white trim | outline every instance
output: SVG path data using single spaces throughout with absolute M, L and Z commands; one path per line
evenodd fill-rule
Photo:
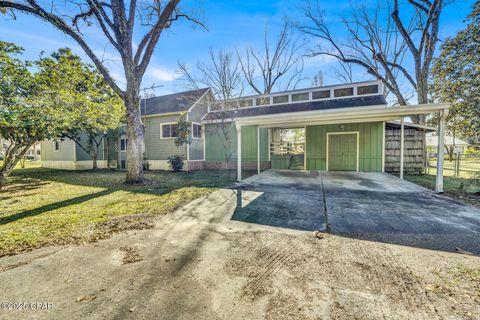
M 444 163 L 444 148 L 445 126 L 445 120 L 449 114 L 448 109 L 440 111 L 440 116 L 438 122 L 438 133 L 437 131 L 438 136 L 437 157 L 436 183 L 436 192 L 440 193 L 444 193 L 444 179 L 443 175 Z
M 304 145 L 304 171 L 307 171 L 307 127 L 305 124 L 304 129 L 304 140 L 305 138 Z
M 224 103 L 242 101 L 251 100 L 252 105 L 247 107 L 242 107 L 242 109 L 263 107 L 267 106 L 291 104 L 292 103 L 301 103 L 315 101 L 325 101 L 339 99 L 343 99 L 355 97 L 365 97 L 382 95 L 383 89 L 383 84 L 381 80 L 372 80 L 374 81 L 369 81 L 335 85 L 293 90 L 273 93 L 265 95 L 255 95 L 221 101 L 214 101 L 217 102 Z M 374 93 L 358 95 L 357 92 L 359 91 L 356 89 L 360 86 L 371 86 L 378 85 L 378 92 Z M 352 95 L 336 97 L 334 95 L 334 89 L 344 89 L 346 88 L 352 88 Z M 313 93 L 318 91 L 330 91 L 330 96 L 327 98 L 313 99 Z M 292 102 L 292 95 L 305 94 L 303 93 L 308 93 L 309 99 Z M 273 98 L 277 96 L 284 96 L 288 94 L 288 101 L 280 103 L 273 103 Z M 256 99 L 269 98 L 269 104 L 256 105 Z
M 192 122 L 191 124 L 192 128 L 191 126 L 192 139 L 196 139 L 198 140 L 203 139 L 203 128 L 201 128 L 201 136 L 200 138 L 196 137 L 194 137 L 193 132 L 194 134 L 194 130 L 193 126 L 194 124 L 199 126 L 202 127 L 202 124 L 198 122 Z
M 242 170 L 241 166 L 242 150 L 242 146 L 241 148 L 242 143 L 241 134 L 241 130 L 242 126 L 238 124 L 236 124 L 237 134 L 237 181 L 241 181 L 242 179 Z
M 164 122 L 166 123 L 161 123 L 160 126 L 160 139 L 171 140 L 177 138 L 175 137 L 163 137 L 163 126 L 166 125 L 171 125 L 173 124 L 178 125 L 178 122 Z M 170 128 L 170 132 L 171 134 L 171 130 Z
M 190 162 L 190 143 L 186 143 L 186 148 L 187 160 L 187 164 L 189 160 Z M 186 115 L 186 120 L 188 123 L 189 119 L 189 112 L 187 112 Z M 187 172 L 188 170 L 188 164 L 187 166 Z M 162 133 L 163 135 L 163 131 L 162 129 Z M 190 134 L 192 133 L 191 131 Z
M 362 118 L 366 122 L 374 122 L 392 120 L 397 119 L 401 116 L 408 116 L 418 114 L 436 113 L 444 109 L 448 109 L 450 106 L 446 104 L 426 104 L 422 105 L 389 107 L 385 105 L 379 105 L 359 107 L 352 107 L 332 109 L 292 112 L 288 112 L 277 114 L 258 115 L 250 117 L 236 118 L 235 122 L 244 125 L 258 125 L 275 126 L 283 123 L 292 126 L 299 123 L 308 123 L 317 122 L 322 123 L 332 121 L 337 124 L 340 121 L 348 121 L 359 122 Z M 210 121 L 213 123 L 216 121 Z
M 268 153 L 268 161 L 271 161 L 271 128 L 266 129 L 268 130 L 268 135 L 267 139 L 268 139 L 267 145 Z
M 205 125 L 202 125 L 203 144 L 203 161 L 206 161 L 206 140 L 205 129 L 206 131 Z
M 383 126 L 382 131 L 383 132 L 382 139 L 382 172 L 385 172 L 385 154 L 386 138 L 385 133 L 386 135 L 386 122 L 383 122 Z
M 404 117 L 402 117 L 401 120 L 401 124 L 400 143 L 400 179 L 402 180 L 404 179 L 403 174 L 404 176 Z
M 257 127 L 257 173 L 260 174 L 260 127 Z
M 328 161 L 329 155 L 329 136 L 332 135 L 337 135 L 356 134 L 357 136 L 357 145 L 356 156 L 357 160 L 356 167 L 356 172 L 359 172 L 359 155 L 360 151 L 359 146 L 359 131 L 351 131 L 347 132 L 327 132 L 326 143 L 326 171 L 329 171 L 328 165 L 329 165 Z
M 148 115 L 144 115 L 141 117 L 146 118 L 161 117 L 175 115 L 179 115 L 186 111 L 179 111 L 177 112 L 160 113 L 159 113 Z

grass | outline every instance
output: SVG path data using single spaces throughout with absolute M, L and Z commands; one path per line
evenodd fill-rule
M 470 179 L 474 174 L 480 174 L 480 159 L 462 159 L 460 162 L 460 178 Z M 447 158 L 444 162 L 444 176 L 449 176 L 453 177 L 454 173 L 455 161 L 449 161 Z M 435 159 L 428 162 L 430 166 L 428 173 L 432 175 L 436 175 L 436 164 L 437 166 Z
M 472 205 L 480 208 L 480 184 L 473 179 L 464 177 L 456 178 L 445 176 L 444 179 L 444 192 L 449 196 L 458 200 L 466 202 Z M 435 189 L 435 182 L 436 178 L 430 170 L 430 174 L 418 175 L 405 175 L 405 179 L 411 182 L 415 183 L 433 190 Z
M 235 181 L 235 171 L 205 171 L 173 173 L 165 171 L 147 172 L 145 185 L 124 185 L 124 172 L 103 170 L 99 171 L 65 171 L 39 168 L 38 164 L 28 163 L 25 169 L 16 168 L 11 176 L 7 185 L 0 193 L 0 256 L 7 255 L 47 245 L 84 242 L 107 236 L 112 232 L 105 232 L 105 226 L 119 219 L 137 217 L 136 221 L 170 213 L 192 200 L 210 193 L 217 188 L 228 186 Z

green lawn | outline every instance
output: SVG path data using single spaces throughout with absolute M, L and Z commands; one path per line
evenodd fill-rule
M 146 173 L 146 183 L 142 185 L 124 185 L 124 172 L 103 170 L 99 171 L 65 171 L 40 168 L 34 163 L 29 163 L 25 169 L 16 168 L 7 185 L 0 193 L 0 256 L 11 254 L 46 245 L 84 242 L 107 236 L 113 232 L 120 230 L 145 226 L 145 221 L 151 220 L 153 216 L 170 213 L 192 200 L 210 193 L 217 188 L 227 186 L 235 181 L 235 171 L 201 171 L 189 173 L 184 172 L 178 173 L 160 171 Z
M 470 178 L 456 178 L 445 176 L 444 179 L 444 192 L 449 196 L 458 200 L 469 203 L 475 206 L 480 208 L 480 184 L 474 180 Z M 435 190 L 435 175 L 430 174 L 430 175 L 425 174 L 423 175 L 405 175 L 405 179 L 425 187 Z
M 460 177 L 468 179 L 475 175 L 480 175 L 480 159 L 462 159 L 460 162 Z M 444 176 L 452 176 L 453 178 L 454 173 L 455 161 L 449 161 L 447 158 L 444 162 Z M 436 164 L 437 166 L 436 160 L 430 160 L 429 163 L 430 167 L 428 173 L 432 175 L 436 175 Z

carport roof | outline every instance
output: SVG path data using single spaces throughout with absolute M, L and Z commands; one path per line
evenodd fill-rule
M 301 102 L 278 105 L 274 105 L 253 107 L 239 108 L 235 110 L 218 111 L 214 111 L 208 114 L 204 118 L 206 121 L 218 119 L 219 116 L 224 116 L 234 118 L 255 117 L 253 116 L 269 115 L 298 112 L 335 109 L 354 107 L 361 107 L 379 105 L 387 106 L 387 102 L 383 95 L 375 95 L 373 96 L 356 97 L 348 98 L 343 98 L 321 101 L 315 101 Z

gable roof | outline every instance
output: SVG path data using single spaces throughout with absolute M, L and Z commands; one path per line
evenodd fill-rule
M 279 105 L 274 105 L 251 107 L 240 108 L 236 110 L 220 111 L 215 111 L 206 115 L 203 120 L 213 120 L 218 119 L 218 114 L 214 114 L 217 112 L 226 112 L 229 117 L 235 118 L 250 117 L 264 115 L 287 113 L 296 112 L 344 108 L 351 107 L 358 107 L 378 105 L 387 105 L 384 95 L 375 95 L 373 96 L 345 98 L 341 98 L 321 101 L 298 102 Z
M 467 142 L 457 138 L 447 135 L 445 135 L 444 142 L 444 144 L 448 146 L 452 145 L 461 146 L 467 146 L 471 145 Z M 438 144 L 438 136 L 434 135 L 432 135 L 426 137 L 427 142 L 427 146 L 437 146 Z
M 155 97 L 150 98 L 142 99 L 141 104 L 141 110 L 142 116 L 149 115 L 159 115 L 169 113 L 185 112 L 189 110 L 210 88 L 203 88 L 201 89 L 191 90 L 172 94 Z

